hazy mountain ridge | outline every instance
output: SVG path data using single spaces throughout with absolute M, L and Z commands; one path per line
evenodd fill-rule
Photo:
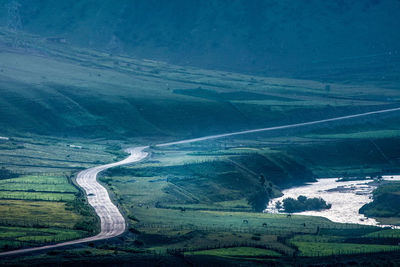
M 125 0 L 116 2 L 110 0 L 102 1 L 52 1 L 46 0 L 36 1 L 20 0 L 19 12 L 22 30 L 47 36 L 56 36 L 65 38 L 69 43 L 105 50 L 115 53 L 129 53 L 135 56 L 168 61 L 174 63 L 199 66 L 207 68 L 220 68 L 241 71 L 276 73 L 299 71 L 312 67 L 315 62 L 328 61 L 335 66 L 338 59 L 358 56 L 377 55 L 380 61 L 397 53 L 400 46 L 400 22 L 398 18 L 400 14 L 400 0 L 365 0 L 348 2 L 339 0 L 331 1 L 306 0 L 296 1 L 239 1 L 201 1 L 197 0 L 181 1 L 129 1 Z M 9 11 L 4 7 L 0 12 L 1 24 L 5 25 L 10 17 Z M 11 0 L 1 0 L 0 6 L 6 6 Z

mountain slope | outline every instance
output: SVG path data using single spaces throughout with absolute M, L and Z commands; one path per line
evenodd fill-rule
M 0 29 L 0 125 L 4 136 L 16 132 L 115 138 L 128 137 L 143 137 L 172 139 L 203 136 L 212 134 L 309 121 L 393 107 L 400 99 L 397 89 L 391 89 L 374 86 L 361 86 L 336 83 L 327 84 L 315 81 L 264 77 L 172 65 L 158 61 L 140 60 L 126 56 L 118 56 L 87 49 L 83 49 L 22 33 L 17 37 L 24 42 L 24 47 L 16 48 L 12 46 L 14 34 Z
M 382 64 L 398 55 L 400 46 L 400 22 L 398 18 L 400 14 L 400 0 L 368 0 L 352 1 L 334 0 L 330 1 L 308 0 L 291 1 L 287 0 L 249 1 L 241 0 L 229 1 L 225 0 L 211 1 L 190 0 L 164 1 L 157 0 L 135 1 L 122 0 L 117 2 L 109 0 L 101 1 L 85 0 L 57 1 L 43 0 L 37 1 L 19 0 L 20 6 L 17 13 L 21 20 L 21 30 L 50 37 L 63 37 L 70 43 L 88 47 L 107 50 L 114 53 L 129 53 L 134 56 L 168 61 L 172 63 L 212 68 L 273 74 L 304 74 L 304 69 L 313 68 L 319 62 L 328 62 L 325 66 L 342 66 L 342 60 L 353 62 L 367 56 L 370 60 L 360 64 L 370 63 L 372 55 L 372 66 Z M 10 15 L 7 9 L 3 8 L 0 12 L 0 24 L 5 25 L 16 17 Z M 0 6 L 6 6 L 12 0 L 0 0 Z M 391 67 L 385 63 L 385 68 Z

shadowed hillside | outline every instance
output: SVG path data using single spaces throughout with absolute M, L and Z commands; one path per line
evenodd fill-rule
M 0 123 L 3 127 L 3 133 L 26 132 L 64 136 L 119 137 L 136 137 L 140 136 L 173 138 L 198 136 L 247 129 L 309 121 L 393 107 L 399 99 L 397 90 L 371 86 L 359 86 L 336 83 L 328 84 L 307 80 L 269 78 L 173 65 L 157 61 L 139 60 L 130 57 L 111 55 L 93 50 L 84 49 L 57 43 L 22 33 L 17 37 L 24 42 L 24 47 L 13 48 L 12 43 L 15 36 L 8 31 L 0 31 L 0 45 L 2 49 L 0 56 Z
M 217 68 L 229 70 L 261 73 L 269 75 L 295 75 L 305 77 L 315 74 L 316 69 L 323 65 L 324 70 L 317 73 L 332 77 L 349 74 L 337 72 L 336 67 L 353 69 L 367 65 L 383 74 L 395 67 L 388 61 L 399 60 L 400 34 L 400 0 L 366 0 L 354 1 L 332 0 L 328 1 L 310 0 L 292 1 L 288 0 L 248 1 L 243 0 L 229 1 L 224 0 L 212 1 L 189 0 L 171 1 L 150 0 L 142 1 L 88 1 L 80 0 L 58 1 L 42 0 L 38 1 L 18 0 L 19 6 L 17 17 L 6 8 L 0 10 L 0 23 L 5 25 L 11 21 L 20 18 L 21 22 L 18 27 L 22 30 L 44 36 L 65 38 L 65 42 L 108 51 L 114 53 L 128 53 L 134 56 L 162 60 L 181 65 L 193 65 L 205 68 Z M 0 6 L 5 7 L 12 0 L 0 0 Z M 328 75 L 326 68 L 333 72 Z

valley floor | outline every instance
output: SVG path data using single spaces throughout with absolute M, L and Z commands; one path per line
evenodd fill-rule
M 150 144 L 150 156 L 138 164 L 106 170 L 99 178 L 129 223 L 127 232 L 117 238 L 16 257 L 2 258 L 0 265 L 75 265 L 150 263 L 163 263 L 173 265 L 204 265 L 210 263 L 230 265 L 274 264 L 279 265 L 337 263 L 399 263 L 399 231 L 364 225 L 335 223 L 320 217 L 261 213 L 269 199 L 279 196 L 283 189 L 313 181 L 318 177 L 361 177 L 400 173 L 400 118 L 398 112 L 373 115 L 303 127 L 269 132 L 252 133 L 246 136 L 232 136 L 204 142 L 166 147 L 153 145 L 201 136 L 249 129 L 315 121 L 353 114 L 395 108 L 400 98 L 397 80 L 358 85 L 349 81 L 318 81 L 272 78 L 170 65 L 166 63 L 144 60 L 52 43 L 26 34 L 19 36 L 26 41 L 26 47 L 16 48 L 11 45 L 12 35 L 0 28 L 0 137 L 0 213 L 0 250 L 4 251 L 85 237 L 99 232 L 99 221 L 80 188 L 76 187 L 75 174 L 84 169 L 120 160 L 127 156 L 122 148 L 134 145 Z M 373 217 L 378 208 L 399 192 L 390 190 L 390 198 L 383 197 L 367 210 Z M 394 211 L 389 211 L 396 216 L 385 218 L 394 225 L 400 221 Z

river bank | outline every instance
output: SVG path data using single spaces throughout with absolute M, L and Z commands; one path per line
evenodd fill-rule
M 378 184 L 372 179 L 348 181 L 341 181 L 336 178 L 323 178 L 311 183 L 297 187 L 286 189 L 282 191 L 283 195 L 281 197 L 270 200 L 266 209 L 265 212 L 270 213 L 283 213 L 282 209 L 277 209 L 275 204 L 279 201 L 282 202 L 286 198 L 296 198 L 301 195 L 311 198 L 315 197 L 324 199 L 328 203 L 333 205 L 330 209 L 316 211 L 307 211 L 295 213 L 296 214 L 325 217 L 335 222 L 346 223 L 354 223 L 368 225 L 377 225 L 395 227 L 392 225 L 381 225 L 376 219 L 367 217 L 359 213 L 359 209 L 366 204 L 372 202 L 372 192 L 377 188 Z M 400 175 L 394 175 L 392 176 L 383 176 L 383 181 L 400 181 Z

